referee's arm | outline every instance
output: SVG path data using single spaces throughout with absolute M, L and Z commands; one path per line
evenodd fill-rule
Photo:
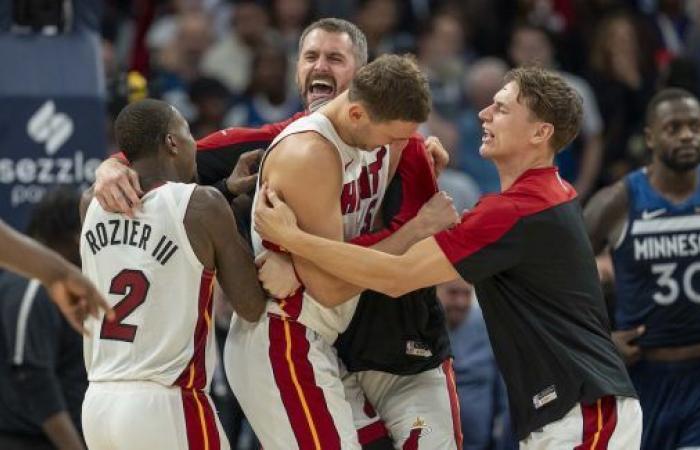
M 11 382 L 22 400 L 23 406 L 35 424 L 41 428 L 52 443 L 59 449 L 85 449 L 82 439 L 71 419 L 56 371 L 62 322 L 59 312 L 37 280 L 31 280 L 28 284 L 21 302 L 16 303 L 15 311 L 8 311 L 4 318 L 6 322 L 3 327 L 11 371 Z

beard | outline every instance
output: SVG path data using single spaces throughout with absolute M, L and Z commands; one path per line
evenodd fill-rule
M 700 163 L 700 150 L 696 151 L 695 159 L 681 159 L 677 158 L 677 155 L 682 149 L 675 149 L 669 152 L 662 152 L 660 155 L 660 159 L 663 164 L 674 172 L 677 173 L 684 173 L 696 169 Z

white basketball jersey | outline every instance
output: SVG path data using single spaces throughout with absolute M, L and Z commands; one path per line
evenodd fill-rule
M 167 183 L 143 195 L 142 209 L 133 220 L 123 215 L 106 212 L 95 199 L 89 204 L 81 234 L 80 247 L 83 271 L 105 297 L 116 313 L 116 320 L 109 322 L 91 317 L 85 323 L 91 335 L 84 339 L 84 355 L 89 381 L 115 381 L 144 380 L 157 382 L 166 386 L 177 385 L 189 389 L 208 390 L 216 358 L 212 323 L 212 286 L 214 273 L 204 268 L 191 247 L 183 221 L 195 184 Z
M 390 154 L 385 146 L 372 151 L 365 151 L 348 145 L 342 141 L 329 119 L 319 111 L 301 118 L 292 123 L 277 136 L 268 149 L 268 154 L 283 139 L 292 134 L 311 131 L 318 133 L 335 146 L 341 159 L 339 169 L 343 175 L 343 186 L 340 200 L 343 217 L 344 239 L 348 241 L 362 234 L 370 232 L 372 223 L 384 196 L 388 179 Z M 268 302 L 268 312 L 289 316 L 317 332 L 331 343 L 346 329 L 354 313 L 359 295 L 336 308 L 328 308 L 321 305 L 305 292 L 302 298 Z M 254 250 L 257 255 L 264 250 L 261 240 L 253 228 L 251 233 Z M 256 192 L 254 203 L 258 201 Z

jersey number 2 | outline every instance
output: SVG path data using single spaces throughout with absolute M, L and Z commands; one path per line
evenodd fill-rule
M 112 279 L 109 294 L 124 295 L 123 299 L 114 305 L 115 319 L 112 321 L 103 320 L 100 337 L 101 339 L 118 340 L 128 342 L 133 342 L 135 337 L 137 326 L 121 323 L 128 316 L 139 306 L 145 302 L 150 285 L 150 283 L 142 271 L 136 270 L 125 269 L 120 272 Z

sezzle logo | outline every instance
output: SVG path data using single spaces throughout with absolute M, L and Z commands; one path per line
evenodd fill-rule
M 27 133 L 34 141 L 45 144 L 46 153 L 51 156 L 55 154 L 70 138 L 73 134 L 74 128 L 73 121 L 67 114 L 56 111 L 55 103 L 51 100 L 47 100 L 32 116 L 27 123 Z
M 75 126 L 74 121 L 68 114 L 57 111 L 55 102 L 47 99 L 27 120 L 26 131 L 29 137 L 43 148 L 44 155 L 33 156 L 22 152 L 3 153 L 0 159 L 0 188 L 9 189 L 9 203 L 12 208 L 25 204 L 36 203 L 41 199 L 49 186 L 56 184 L 69 184 L 90 185 L 94 180 L 94 172 L 102 160 L 75 148 L 69 148 L 65 145 L 74 135 Z

